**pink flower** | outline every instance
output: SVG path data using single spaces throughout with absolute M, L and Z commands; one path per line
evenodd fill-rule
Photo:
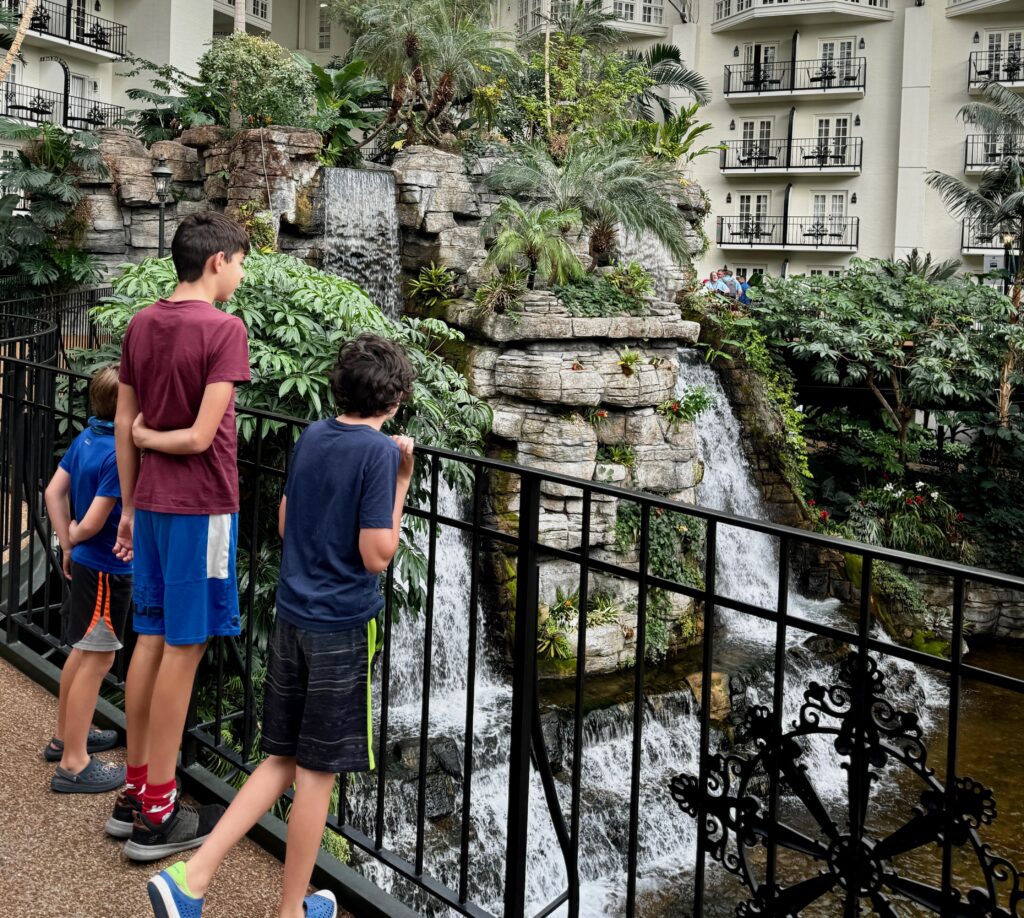
M 823 522 L 828 520 L 830 515 L 828 510 L 823 509 L 819 513 L 819 519 Z

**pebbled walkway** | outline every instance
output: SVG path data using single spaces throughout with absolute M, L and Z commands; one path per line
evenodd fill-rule
M 41 751 L 52 734 L 57 699 L 6 662 L 0 659 L 0 749 L 4 750 L 0 773 L 0 914 L 7 918 L 150 918 L 152 912 L 145 888 L 148 877 L 176 859 L 139 866 L 122 857 L 120 844 L 106 836 L 102 829 L 115 795 L 59 795 L 50 791 L 49 782 L 54 766 L 42 760 Z M 276 918 L 282 866 L 276 858 L 246 838 L 229 856 L 208 895 L 203 918 Z M 123 748 L 102 755 L 112 760 L 123 761 Z

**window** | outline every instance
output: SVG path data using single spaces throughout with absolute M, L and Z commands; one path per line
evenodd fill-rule
M 829 242 L 833 244 L 845 244 L 847 224 L 846 215 L 846 205 L 847 193 L 843 192 L 817 192 L 812 195 L 813 218 L 812 234 L 817 235 L 821 242 Z
M 815 152 L 821 165 L 842 165 L 847 164 L 851 119 L 847 113 L 843 115 L 816 115 L 817 133 L 817 148 Z
M 664 18 L 664 7 L 663 0 L 644 0 L 642 7 L 642 22 L 649 24 L 662 25 Z
M 749 43 L 744 46 L 744 64 L 751 65 L 759 64 L 769 66 L 777 60 L 778 56 L 778 43 Z
M 763 275 L 767 273 L 767 269 L 765 265 L 751 266 L 736 265 L 735 270 L 735 274 L 744 276 L 749 280 L 754 276 L 759 275 Z
M 83 99 L 91 99 L 95 97 L 95 93 L 96 81 L 84 75 L 71 73 L 70 82 L 70 93 L 73 97 L 77 97 Z
M 332 41 L 332 26 L 329 8 L 321 4 L 319 11 L 318 38 L 318 50 L 330 50 Z
M 519 5 L 517 23 L 516 29 L 520 35 L 537 28 L 542 24 L 543 20 L 542 0 L 520 0 Z
M 766 219 L 769 215 L 770 205 L 770 192 L 752 192 L 739 194 L 739 226 L 742 232 L 757 235 L 767 232 Z
M 614 14 L 617 19 L 627 21 L 633 21 L 635 18 L 635 3 L 624 0 L 615 0 L 613 7 Z
M 818 266 L 809 268 L 808 273 L 811 276 L 817 276 L 840 277 L 844 272 L 844 268 L 837 266 Z
M 819 41 L 819 57 L 822 70 L 835 71 L 835 79 L 846 80 L 855 77 L 857 73 L 857 68 L 853 60 L 855 38 L 839 38 L 837 39 L 823 39 Z
M 256 16 L 263 19 L 268 19 L 268 0 L 252 0 L 252 13 Z
M 744 119 L 741 123 L 742 155 L 745 159 L 754 156 L 768 157 L 773 126 L 773 118 Z
M 18 82 L 17 75 L 18 77 L 18 65 L 16 62 L 11 64 L 10 68 L 5 78 L 5 82 L 11 84 L 17 84 Z M 3 149 L 2 154 L 5 155 L 8 151 Z

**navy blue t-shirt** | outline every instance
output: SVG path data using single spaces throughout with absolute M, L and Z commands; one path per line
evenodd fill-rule
M 366 622 L 377 615 L 384 604 L 379 575 L 366 571 L 359 550 L 360 529 L 391 529 L 401 451 L 389 437 L 368 426 L 327 419 L 310 425 L 296 443 L 284 492 L 287 499 L 284 540 L 276 609 L 283 619 L 302 629 L 324 632 L 342 630 Z
M 71 481 L 71 498 L 74 518 L 80 522 L 84 519 L 95 497 L 112 497 L 118 499 L 100 531 L 93 537 L 74 546 L 72 550 L 72 561 L 94 570 L 116 574 L 132 574 L 132 563 L 120 561 L 113 553 L 121 512 L 120 488 L 117 470 L 113 422 L 90 418 L 88 427 L 74 439 L 58 465 L 69 474 Z

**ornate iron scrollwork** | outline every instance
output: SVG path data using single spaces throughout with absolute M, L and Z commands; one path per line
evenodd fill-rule
M 696 818 L 703 809 L 705 850 L 745 884 L 754 897 L 736 907 L 738 916 L 795 916 L 823 898 L 837 896 L 863 904 L 881 916 L 897 916 L 896 904 L 909 901 L 929 913 L 960 918 L 1024 918 L 1024 874 L 981 842 L 977 830 L 996 819 L 996 805 L 991 790 L 968 777 L 957 777 L 951 790 L 943 786 L 929 766 L 917 715 L 896 709 L 885 697 L 885 680 L 874 659 L 851 652 L 840 664 L 836 685 L 809 684 L 798 718 L 788 732 L 779 732 L 772 712 L 762 705 L 748 710 L 745 725 L 757 748 L 751 755 L 719 754 L 709 756 L 707 786 L 702 789 L 696 776 L 681 773 L 669 782 L 672 795 L 684 813 Z M 869 790 L 891 765 L 910 771 L 924 787 L 907 820 L 890 833 L 874 838 L 867 824 Z M 969 871 L 983 880 L 983 884 L 964 893 L 954 886 L 946 896 L 942 888 L 899 875 L 893 860 L 916 849 L 961 849 L 956 858 L 970 857 L 978 865 Z M 804 759 L 809 737 L 829 735 L 848 775 L 848 809 L 844 826 L 836 822 L 810 780 Z M 758 851 L 773 833 L 778 850 L 785 850 L 789 870 L 806 858 L 811 872 L 787 886 L 767 883 Z M 781 819 L 771 829 L 769 807 L 760 797 L 773 772 L 779 776 L 780 795 L 795 796 L 806 813 L 792 825 Z

